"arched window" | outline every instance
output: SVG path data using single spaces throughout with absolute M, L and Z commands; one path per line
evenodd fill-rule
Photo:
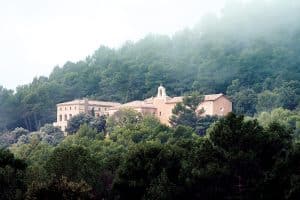
M 67 121 L 67 114 L 64 115 L 64 120 Z

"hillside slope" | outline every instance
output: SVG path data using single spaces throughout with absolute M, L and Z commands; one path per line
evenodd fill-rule
M 225 93 L 231 97 L 234 103 L 234 108 L 237 113 L 252 115 L 258 112 L 271 110 L 277 107 L 283 107 L 291 110 L 299 108 L 300 84 L 300 25 L 297 21 L 299 17 L 300 3 L 291 2 L 290 4 L 274 1 L 266 3 L 260 2 L 250 3 L 245 6 L 238 4 L 225 9 L 221 18 L 210 16 L 203 18 L 201 23 L 193 28 L 178 32 L 171 37 L 160 35 L 148 35 L 143 39 L 136 42 L 127 42 L 119 49 L 113 49 L 102 46 L 86 59 L 76 63 L 68 62 L 63 67 L 55 67 L 50 76 L 35 78 L 30 84 L 18 87 L 15 93 L 0 87 L 0 129 L 9 129 L 20 126 L 33 131 L 45 123 L 55 121 L 55 104 L 61 102 L 78 98 L 87 97 L 97 99 L 124 102 L 136 99 L 141 99 L 155 95 L 157 86 L 161 83 L 166 86 L 169 96 L 180 95 L 194 91 L 198 91 L 202 93 Z

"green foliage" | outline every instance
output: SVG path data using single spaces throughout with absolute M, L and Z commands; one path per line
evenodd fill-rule
M 115 125 L 110 127 L 111 130 L 109 134 L 110 139 L 116 142 L 125 146 L 130 146 L 134 144 L 147 142 L 154 141 L 161 143 L 167 143 L 170 139 L 174 137 L 173 130 L 165 125 L 160 124 L 160 122 L 154 116 L 148 115 L 143 116 L 132 110 L 126 110 L 126 112 L 122 111 L 116 118 L 112 117 L 110 123 Z
M 159 176 L 154 180 L 153 181 L 147 189 L 146 193 L 143 199 L 147 199 L 151 200 L 160 199 L 170 200 L 175 198 L 176 190 L 176 185 L 171 182 L 168 177 L 165 170 L 163 170 Z
M 76 181 L 80 181 L 84 177 L 86 177 L 88 183 L 91 183 L 95 173 L 94 169 L 95 165 L 94 161 L 87 150 L 85 148 L 78 146 L 73 146 L 66 148 L 56 148 L 51 155 L 48 160 L 46 164 L 46 169 L 49 174 L 50 175 L 57 179 L 62 178 L 60 177 L 65 176 L 71 180 Z
M 30 186 L 26 194 L 26 199 L 30 200 L 47 199 L 91 199 L 93 196 L 91 190 L 93 189 L 86 182 L 82 181 L 78 182 L 74 182 L 69 180 L 65 177 L 61 177 L 61 179 L 43 184 L 37 182 L 33 182 Z
M 58 146 L 54 147 L 42 142 L 31 142 L 27 144 L 12 145 L 12 149 L 17 157 L 25 159 L 29 165 L 26 171 L 27 198 L 32 199 L 50 197 L 56 198 L 129 199 L 181 199 L 185 198 L 190 199 L 268 199 L 273 198 L 292 199 L 297 197 L 299 189 L 299 162 L 299 145 L 293 142 L 291 129 L 283 126 L 283 122 L 273 120 L 260 127 L 258 121 L 231 114 L 228 116 L 220 119 L 209 128 L 208 135 L 200 137 L 195 134 L 193 128 L 179 125 L 173 129 L 160 124 L 154 116 L 143 116 L 139 120 L 113 127 L 109 138 L 99 140 L 96 136 L 97 132 L 85 124 L 79 130 L 76 134 L 66 137 Z M 273 118 L 280 116 L 291 116 L 288 111 L 280 109 L 273 112 Z
M 80 137 L 86 137 L 90 139 L 95 139 L 97 135 L 97 130 L 95 129 L 90 128 L 87 124 L 83 124 L 83 126 L 82 124 L 76 134 Z M 104 135 L 102 135 L 101 138 L 102 140 L 104 137 Z
M 171 122 L 172 126 L 184 125 L 192 127 L 196 127 L 195 126 L 197 122 L 197 116 L 195 110 L 193 110 L 186 105 L 182 103 L 177 103 L 172 111 L 173 114 L 170 119 L 170 124 Z
M 97 117 L 93 117 L 95 118 L 90 122 L 89 126 L 90 124 L 90 127 L 94 129 L 99 133 L 105 134 L 106 130 L 106 116 L 101 116 Z
M 279 102 L 278 101 L 279 95 L 270 91 L 267 90 L 262 93 L 259 94 L 258 97 L 256 109 L 259 112 L 266 111 L 270 111 L 276 108 L 281 106 Z
M 15 109 L 17 106 L 17 102 L 15 97 L 14 96 L 14 91 L 5 89 L 1 85 L 0 87 L 0 111 L 1 109 L 0 116 L 0 131 L 3 130 L 14 128 L 17 126 L 17 113 L 15 113 Z
M 22 137 L 26 137 L 29 133 L 29 131 L 23 128 L 18 127 L 13 130 L 14 131 L 8 132 L 6 132 L 1 135 L 0 136 L 0 147 L 7 147 L 11 145 L 12 144 L 16 143 Z
M 298 11 L 299 5 L 297 1 L 293 4 L 278 1 L 269 3 L 259 1 L 259 6 L 255 6 L 250 3 L 246 5 L 238 5 L 231 8 L 226 7 L 221 18 L 214 16 L 206 17 L 202 22 L 190 29 L 177 32 L 174 36 L 149 35 L 136 42 L 127 42 L 121 48 L 113 49 L 102 46 L 84 60 L 75 63 L 67 62 L 62 66 L 55 67 L 49 77 L 43 77 L 35 78 L 30 84 L 18 87 L 15 93 L 2 87 L 0 89 L 0 130 L 11 129 L 18 127 L 23 127 L 31 131 L 39 129 L 43 124 L 52 122 L 56 119 L 55 104 L 76 98 L 89 97 L 98 100 L 111 100 L 125 102 L 138 99 L 143 99 L 155 95 L 155 90 L 160 83 L 166 85 L 169 96 L 177 96 L 196 91 L 203 94 L 212 93 L 227 92 L 232 97 L 235 110 L 238 114 L 245 114 L 253 116 L 257 108 L 259 112 L 268 111 L 277 107 L 282 107 L 286 109 L 295 109 L 299 104 L 299 80 L 300 74 L 299 67 L 300 25 L 294 20 L 299 17 Z M 258 20 L 260 25 L 256 27 Z M 269 12 L 273 14 L 264 15 Z
M 261 2 L 259 7 L 253 4 L 237 5 L 230 8 L 225 7 L 221 19 L 214 16 L 207 17 L 198 25 L 193 28 L 178 32 L 171 37 L 155 35 L 150 35 L 134 43 L 128 42 L 118 49 L 112 49 L 102 46 L 86 59 L 76 63 L 68 62 L 61 67 L 55 67 L 49 77 L 37 77 L 29 84 L 18 87 L 16 92 L 0 87 L 0 146 L 9 147 L 16 157 L 6 150 L 0 150 L 0 199 L 22 199 L 25 191 L 27 199 L 284 199 L 299 199 L 300 178 L 299 112 L 300 86 L 299 77 L 300 49 L 299 2 L 291 4 L 281 1 L 267 2 Z M 233 101 L 233 105 L 235 113 L 258 117 L 256 120 L 233 114 L 221 119 L 214 117 L 198 117 L 194 111 L 202 96 L 192 95 L 185 98 L 183 103 L 176 105 L 172 120 L 173 128 L 160 124 L 157 119 L 151 116 L 142 116 L 131 110 L 122 110 L 109 118 L 107 124 L 105 118 L 79 115 L 71 120 L 68 129 L 72 135 L 62 139 L 60 131 L 49 125 L 42 126 L 56 119 L 55 104 L 77 98 L 87 97 L 98 100 L 111 100 L 123 102 L 147 98 L 154 95 L 160 82 L 165 85 L 170 96 L 189 94 L 195 92 L 202 94 L 226 92 Z M 110 137 L 102 138 L 107 131 Z M 25 127 L 27 131 L 16 127 Z
M 98 132 L 105 132 L 106 128 L 106 120 L 104 116 L 96 117 L 93 116 L 88 114 L 81 113 L 72 117 L 68 122 L 66 130 L 69 134 L 74 134 L 79 130 L 81 125 L 85 124 L 94 129 Z
M 192 127 L 195 127 L 197 122 L 197 115 L 196 111 L 197 107 L 202 100 L 203 100 L 203 96 L 197 93 L 193 93 L 193 94 L 189 96 L 185 96 L 182 103 L 177 103 L 172 111 L 173 114 L 170 119 L 170 124 L 171 122 L 172 126 L 184 125 Z
M 24 183 L 24 177 L 25 173 L 24 173 L 27 166 L 25 162 L 23 160 L 17 159 L 15 158 L 13 154 L 8 151 L 9 150 L 0 149 L 0 186 L 1 184 L 0 191 L 0 199 L 6 200 L 11 199 L 22 199 L 23 194 L 26 189 L 26 185 Z
M 45 133 L 47 134 L 42 138 L 42 141 L 47 143 L 51 145 L 56 145 L 62 141 L 64 137 L 64 133 L 57 127 L 55 127 L 51 124 L 45 124 L 44 126 L 40 128 L 40 132 Z
M 71 118 L 68 122 L 66 130 L 69 134 L 73 134 L 77 132 L 79 129 L 81 125 L 85 124 L 89 124 L 92 119 L 92 116 L 87 114 L 82 113 L 77 115 L 76 115 Z
M 227 87 L 227 94 L 229 95 L 233 102 L 233 106 L 234 112 L 238 114 L 242 114 L 251 116 L 256 112 L 257 96 L 256 92 L 252 89 L 243 87 L 238 79 L 232 81 L 231 85 Z
M 202 102 L 204 98 L 204 96 L 196 92 L 191 93 L 193 94 L 184 97 L 183 100 L 183 104 L 188 108 L 195 111 L 197 108 L 199 104 L 199 102 Z
M 270 112 L 263 112 L 258 115 L 257 119 L 262 126 L 266 127 L 273 122 L 275 122 L 287 127 L 293 130 L 294 131 L 294 135 L 296 139 L 299 139 L 300 135 L 300 116 L 299 112 L 287 110 L 288 109 L 278 108 L 273 110 Z
M 111 129 L 113 128 L 111 127 L 124 127 L 138 123 L 142 118 L 142 114 L 130 108 L 124 108 L 117 111 L 112 115 L 114 116 L 110 116 L 108 120 L 108 128 Z
M 284 167 L 287 167 L 283 169 L 287 170 L 288 169 L 290 174 L 290 178 L 286 184 L 290 186 L 290 188 L 287 193 L 287 199 L 289 199 L 294 200 L 299 198 L 300 196 L 300 183 L 299 179 L 300 175 L 299 171 L 300 157 L 300 144 L 298 143 L 296 143 L 293 147 L 293 149 L 289 158 L 290 158 L 288 164 Z M 282 174 L 286 173 L 285 172 L 284 170 Z
M 195 132 L 200 135 L 205 135 L 205 133 L 209 126 L 219 118 L 216 116 L 201 116 L 201 115 L 203 111 L 201 110 L 197 110 L 198 105 L 203 101 L 203 96 L 198 93 L 193 93 L 193 94 L 189 96 L 185 96 L 182 103 L 177 103 L 172 111 L 172 115 L 170 119 L 170 123 L 171 123 L 173 127 L 184 126 L 192 127 Z
M 40 131 L 34 132 L 30 132 L 27 130 L 23 128 L 15 128 L 13 131 L 4 133 L 5 134 L 0 135 L 0 146 L 4 147 L 8 147 L 17 146 L 23 144 L 36 143 L 43 142 L 54 146 L 61 142 L 64 136 L 63 137 L 63 132 L 59 129 L 50 124 L 46 124 L 42 127 L 41 127 Z
M 270 124 L 265 130 L 260 126 L 257 121 L 244 121 L 242 116 L 236 116 L 233 114 L 232 114 L 216 123 L 209 131 L 209 138 L 212 143 L 222 155 L 229 170 L 231 180 L 233 185 L 240 185 L 240 188 L 231 188 L 231 192 L 233 196 L 258 198 L 260 196 L 266 196 L 263 198 L 284 198 L 284 192 L 282 189 L 270 194 L 265 187 L 265 190 L 261 191 L 260 190 L 268 185 L 270 180 L 274 186 L 280 188 L 282 183 L 273 181 L 276 168 L 281 164 L 287 162 L 288 151 L 291 151 L 292 143 L 292 133 L 290 130 L 275 123 Z
M 159 181 L 161 185 L 157 187 L 167 187 L 165 196 L 176 196 L 176 190 L 174 187 L 172 191 L 168 191 L 171 185 L 168 187 L 165 183 L 160 181 L 168 181 L 168 184 L 173 181 L 176 181 L 180 171 L 180 157 L 181 153 L 180 149 L 173 148 L 169 146 L 163 146 L 156 143 L 149 143 L 134 147 L 129 151 L 121 165 L 117 173 L 117 176 L 114 181 L 113 188 L 120 199 L 140 199 L 144 196 L 145 199 L 149 198 L 153 198 L 154 193 L 153 189 L 154 185 Z

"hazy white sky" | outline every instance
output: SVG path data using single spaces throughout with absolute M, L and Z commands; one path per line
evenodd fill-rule
M 226 0 L 0 0 L 0 84 L 7 88 L 13 89 L 18 85 L 29 83 L 35 76 L 44 75 L 49 75 L 55 65 L 62 65 L 69 60 L 75 62 L 82 59 L 91 54 L 101 45 L 106 45 L 110 47 L 119 47 L 127 40 L 137 40 L 143 37 L 149 33 L 155 33 L 172 35 L 173 33 L 186 27 L 191 27 L 197 23 L 203 15 L 209 12 L 220 12 L 224 5 Z

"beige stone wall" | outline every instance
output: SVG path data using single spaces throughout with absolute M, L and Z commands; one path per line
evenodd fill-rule
M 154 115 L 156 114 L 156 112 L 157 109 L 156 108 L 138 107 L 127 107 L 128 108 L 132 109 L 143 114 L 144 115 L 149 115 L 147 114 Z M 109 115 L 107 116 L 111 116 L 121 108 L 119 108 L 112 108 L 110 109 L 105 113 Z M 126 108 L 126 107 L 122 107 L 122 108 Z
M 201 103 L 200 104 L 197 109 L 196 111 L 199 112 L 202 108 L 204 111 L 205 112 L 199 115 L 203 116 L 208 115 L 213 115 L 213 101 L 205 101 Z
M 224 116 L 225 116 L 230 112 L 232 112 L 232 102 L 227 99 L 227 98 L 223 96 L 214 101 L 213 106 L 213 115 Z
M 79 104 L 74 104 L 72 105 L 63 105 L 57 106 L 57 120 L 55 124 L 53 125 L 60 127 L 62 131 L 65 131 L 66 126 L 67 128 L 67 123 L 70 118 L 74 116 L 79 114 L 80 112 L 84 112 L 81 109 Z
M 107 106 L 97 105 L 74 104 L 65 104 L 61 105 L 57 105 L 57 120 L 53 125 L 61 128 L 61 130 L 65 132 L 65 130 L 67 126 L 68 120 L 70 120 L 72 117 L 81 113 L 91 113 L 91 112 L 93 108 L 95 112 L 95 116 L 99 117 L 99 116 L 107 114 L 108 109 L 111 107 Z
M 201 116 L 210 115 L 226 116 L 229 112 L 232 112 L 232 102 L 227 99 L 226 97 L 222 96 L 217 99 L 213 101 L 205 101 L 201 103 L 200 104 L 197 109 L 197 113 L 198 112 L 203 108 L 205 112 L 201 114 Z
M 153 103 L 153 105 L 157 108 L 156 112 L 156 116 L 163 124 L 170 125 L 170 124 L 169 120 L 172 115 L 172 111 L 176 104 L 177 103 L 166 103 L 165 99 L 161 98 L 154 98 Z
M 156 114 L 156 110 L 158 109 L 152 108 L 148 108 L 144 107 L 137 110 L 137 111 L 142 113 L 144 115 L 155 115 Z
M 86 112 L 91 113 L 94 108 L 94 110 L 95 116 L 98 117 L 104 115 L 106 115 L 108 110 L 110 107 L 106 106 L 93 105 L 89 105 L 87 109 L 89 110 Z

